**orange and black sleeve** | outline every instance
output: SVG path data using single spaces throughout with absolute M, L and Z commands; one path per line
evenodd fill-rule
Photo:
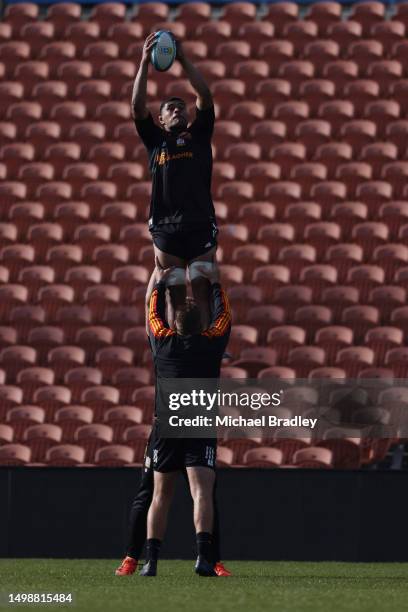
M 174 330 L 170 329 L 165 319 L 166 287 L 164 282 L 158 282 L 154 288 L 150 298 L 148 318 L 149 318 L 149 336 L 153 347 L 155 340 L 166 337 L 170 335 L 174 335 Z
M 205 330 L 202 334 L 208 337 L 213 338 L 226 336 L 230 332 L 231 324 L 231 311 L 227 295 L 226 294 L 219 283 L 214 283 L 212 287 L 213 317 L 212 322 L 209 328 Z

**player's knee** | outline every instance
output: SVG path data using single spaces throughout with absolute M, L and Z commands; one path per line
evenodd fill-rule
M 173 286 L 186 285 L 186 272 L 185 268 L 181 267 L 175 267 L 170 273 L 168 277 L 166 282 L 167 286 Z
M 208 282 L 207 275 L 212 272 L 213 267 L 213 263 L 204 261 L 193 261 L 189 266 L 189 277 L 191 282 L 205 281 Z

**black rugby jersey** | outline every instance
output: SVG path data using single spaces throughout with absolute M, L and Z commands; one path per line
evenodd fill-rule
M 148 152 L 150 172 L 152 179 L 152 191 L 149 216 L 149 230 L 164 224 L 176 224 L 185 229 L 207 227 L 215 221 L 215 212 L 211 194 L 212 159 L 211 140 L 215 121 L 214 109 L 212 105 L 209 109 L 203 110 L 196 109 L 196 118 L 186 130 L 177 134 L 165 131 L 155 124 L 150 113 L 146 119 L 135 121 L 136 129 Z

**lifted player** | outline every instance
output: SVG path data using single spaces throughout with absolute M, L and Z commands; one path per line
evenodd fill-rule
M 174 267 L 168 282 L 173 312 L 186 302 L 185 268 L 188 264 L 193 294 L 202 314 L 202 323 L 204 328 L 208 326 L 210 318 L 209 303 L 209 285 L 202 272 L 208 269 L 215 257 L 217 228 L 211 192 L 212 162 L 211 140 L 215 119 L 212 95 L 202 75 L 184 54 L 181 43 L 177 41 L 177 59 L 181 64 L 188 79 L 197 95 L 195 120 L 189 125 L 186 103 L 180 98 L 174 97 L 162 102 L 158 119 L 161 128 L 155 122 L 146 105 L 147 78 L 151 52 L 155 42 L 155 34 L 150 34 L 144 44 L 141 62 L 135 80 L 132 98 L 132 114 L 138 132 L 148 152 L 152 184 L 152 192 L 149 216 L 149 227 L 153 240 L 155 254 L 163 268 Z
M 147 517 L 153 494 L 153 439 L 150 435 L 146 448 L 141 479 L 138 490 L 131 506 L 128 544 L 126 550 L 126 555 L 114 574 L 118 576 L 129 576 L 135 572 L 144 547 L 147 531 Z M 212 560 L 215 564 L 214 568 L 216 575 L 226 577 L 232 575 L 221 562 L 220 541 L 220 529 L 215 487 L 214 488 L 214 517 L 212 533 Z M 150 279 L 146 294 L 146 331 L 149 336 L 149 307 L 151 294 L 157 281 L 155 268 Z M 186 470 L 183 470 L 183 475 L 188 483 Z

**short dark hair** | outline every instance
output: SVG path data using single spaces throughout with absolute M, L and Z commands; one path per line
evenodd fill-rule
M 202 331 L 201 316 L 200 310 L 196 303 L 192 300 L 187 299 L 185 304 L 177 309 L 175 313 L 175 319 L 177 328 L 182 335 L 191 335 L 200 333 Z
M 174 96 L 174 97 L 169 98 L 162 102 L 160 106 L 160 114 L 165 106 L 167 104 L 171 102 L 182 102 L 186 107 L 186 104 L 184 100 L 182 98 Z

